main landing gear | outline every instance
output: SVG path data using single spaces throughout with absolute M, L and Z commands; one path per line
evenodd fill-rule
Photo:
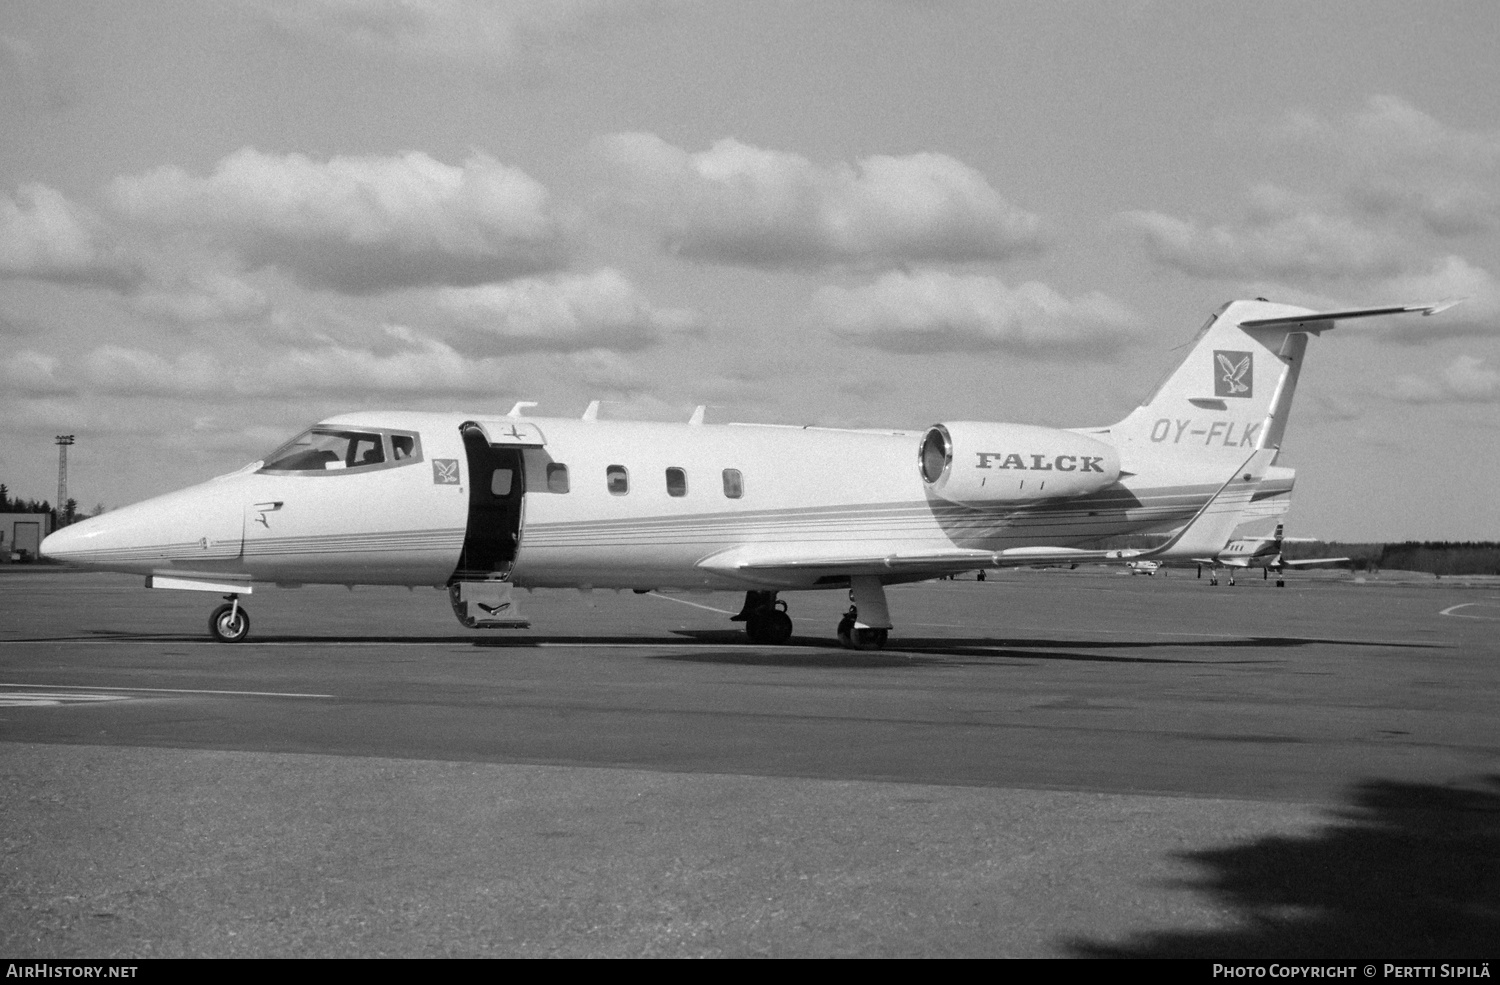
M 886 644 L 891 626 L 883 585 L 874 576 L 856 576 L 851 578 L 850 607 L 838 624 L 837 637 L 843 647 L 863 650 L 882 649 Z M 787 613 L 786 603 L 777 599 L 776 591 L 748 591 L 741 611 L 731 617 L 731 621 L 745 623 L 748 640 L 756 644 L 779 645 L 788 642 L 792 632 L 792 622 Z
M 872 628 L 858 625 L 858 607 L 852 604 L 839 623 L 837 629 L 837 636 L 841 646 L 845 648 L 863 650 L 877 650 L 884 647 L 888 639 L 889 628 Z
M 210 618 L 209 623 L 210 632 L 217 641 L 228 643 L 240 642 L 248 636 L 250 622 L 247 611 L 239 605 L 238 594 L 225 595 L 226 603 L 215 609 Z
M 774 645 L 780 645 L 789 641 L 794 625 L 788 615 L 786 601 L 777 600 L 775 591 L 747 591 L 744 605 L 741 612 L 731 617 L 731 621 L 744 622 L 747 637 L 751 643 Z
M 837 633 L 840 644 L 847 648 L 863 650 L 878 650 L 886 645 L 891 624 L 883 584 L 874 576 L 855 576 L 850 579 L 850 596 L 851 606 L 839 623 Z

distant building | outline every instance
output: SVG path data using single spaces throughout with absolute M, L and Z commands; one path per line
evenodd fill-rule
M 0 563 L 16 560 L 34 561 L 38 558 L 40 544 L 43 538 L 52 532 L 53 522 L 51 513 L 0 513 Z

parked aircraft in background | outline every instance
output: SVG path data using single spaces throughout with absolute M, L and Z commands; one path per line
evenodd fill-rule
M 1228 542 L 1222 550 L 1213 555 L 1177 561 L 1144 560 L 1124 562 L 1133 570 L 1151 575 L 1165 566 L 1185 567 L 1196 565 L 1200 578 L 1204 566 L 1210 567 L 1210 585 L 1218 585 L 1218 568 L 1228 569 L 1228 585 L 1235 585 L 1234 569 L 1257 568 L 1263 569 L 1263 578 L 1268 578 L 1270 572 L 1276 572 L 1276 587 L 1284 587 L 1284 571 L 1289 568 L 1309 568 L 1318 566 L 1349 563 L 1351 559 L 1347 557 L 1299 559 L 1286 559 L 1283 554 L 1283 544 L 1290 542 L 1314 542 L 1314 538 L 1288 538 L 1283 535 L 1283 524 L 1278 523 L 1270 536 L 1236 538 Z
M 680 424 L 600 421 L 593 404 L 582 419 L 525 418 L 522 403 L 506 415 L 366 411 L 327 419 L 239 471 L 69 526 L 45 539 L 44 555 L 95 569 L 143 574 L 148 587 L 224 593 L 209 622 L 213 635 L 224 642 L 245 639 L 250 618 L 239 600 L 258 584 L 429 585 L 447 590 L 459 622 L 474 629 L 522 626 L 512 588 L 552 587 L 745 591 L 741 620 L 752 642 L 784 643 L 793 629 L 781 591 L 848 589 L 853 606 L 835 631 L 845 646 L 884 646 L 891 623 L 884 586 L 989 567 L 1135 558 L 1142 561 L 1212 557 L 1258 504 L 1291 493 L 1291 471 L 1272 465 L 1283 438 L 1307 340 L 1345 320 L 1443 309 L 1444 303 L 1319 312 L 1255 299 L 1228 303 L 1209 319 L 1180 365 L 1145 403 L 1116 425 L 1068 430 L 1009 423 L 948 421 L 923 430 L 858 430 L 756 425 Z M 1151 550 L 1092 550 L 1077 546 L 1107 537 L 1175 527 L 1175 535 Z

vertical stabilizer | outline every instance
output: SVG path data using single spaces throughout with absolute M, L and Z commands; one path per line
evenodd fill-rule
M 1224 306 L 1200 332 L 1187 355 L 1150 398 L 1110 431 L 1110 439 L 1133 459 L 1143 455 L 1193 458 L 1227 464 L 1244 458 L 1255 448 L 1278 448 L 1295 389 L 1306 340 L 1306 333 L 1248 331 L 1241 324 L 1248 320 L 1312 314 L 1307 309 L 1259 301 L 1235 301 Z
M 1122 457 L 1134 462 L 1157 457 L 1227 465 L 1257 449 L 1280 449 L 1308 340 L 1344 320 L 1409 313 L 1434 314 L 1450 304 L 1405 305 L 1317 312 L 1306 308 L 1260 300 L 1240 300 L 1225 304 L 1199 333 L 1186 357 L 1143 405 L 1109 430 L 1108 439 L 1121 449 Z

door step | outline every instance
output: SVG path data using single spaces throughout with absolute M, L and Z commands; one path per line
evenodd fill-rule
M 450 600 L 457 620 L 468 629 L 528 629 L 531 623 L 519 614 L 511 583 L 500 581 L 460 581 L 449 586 Z

